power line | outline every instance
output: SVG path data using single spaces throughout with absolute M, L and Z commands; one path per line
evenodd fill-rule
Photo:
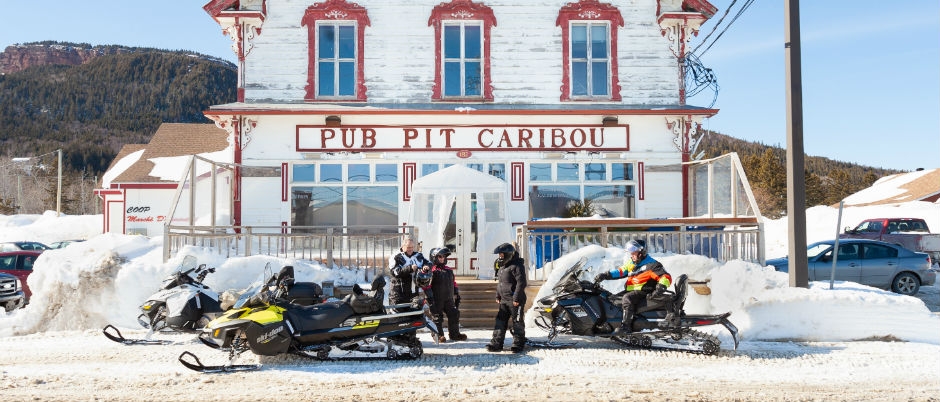
M 699 57 L 700 56 L 704 55 L 717 41 L 752 4 L 753 4 L 754 0 L 746 0 L 745 2 L 738 11 L 732 19 L 721 31 L 712 41 L 701 53 L 697 53 Z M 730 11 L 734 4 L 738 0 L 733 0 L 732 4 L 729 7 L 726 11 L 726 15 Z M 701 42 L 691 53 L 696 53 L 698 49 L 700 47 L 704 44 L 704 39 L 702 44 Z M 722 20 L 725 19 L 723 15 Z M 714 27 L 717 28 L 718 24 Z M 720 25 L 721 20 L 719 20 Z M 712 34 L 710 32 L 709 36 Z

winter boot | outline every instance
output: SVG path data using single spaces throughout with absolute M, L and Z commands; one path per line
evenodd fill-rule
M 670 311 L 666 315 L 664 319 L 658 324 L 662 328 L 674 328 L 678 327 L 679 323 L 679 318 L 674 312 Z
M 458 333 L 454 333 L 456 334 L 451 334 L 450 337 L 451 341 L 466 341 L 468 338 L 466 334 Z
M 624 315 L 621 326 L 612 333 L 610 334 L 613 336 L 621 336 L 629 334 L 633 332 L 632 326 L 634 318 L 634 312 L 625 312 Z
M 447 339 L 446 338 L 442 333 L 440 336 L 439 334 L 436 338 L 437 343 L 446 343 Z
M 524 347 L 527 340 L 523 337 L 518 337 L 516 338 L 515 338 L 513 343 L 510 349 L 513 353 L 520 353 L 524 351 Z
M 506 329 L 494 329 L 491 341 L 486 345 L 486 349 L 490 352 L 499 352 L 503 350 L 503 345 L 505 337 Z

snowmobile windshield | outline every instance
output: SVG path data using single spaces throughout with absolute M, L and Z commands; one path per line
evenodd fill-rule
M 581 258 L 579 261 L 567 269 L 553 288 L 553 292 L 556 294 L 560 294 L 580 292 L 584 287 L 580 278 L 585 271 L 583 267 L 586 262 L 586 258 Z
M 162 281 L 161 285 L 163 289 L 168 289 L 182 284 L 176 282 L 180 276 L 177 274 L 183 274 L 188 275 L 192 279 L 194 278 L 193 274 L 197 266 L 198 261 L 196 257 L 191 255 L 186 255 L 177 268 L 166 278 Z
M 272 263 L 268 262 L 265 266 L 263 271 L 259 275 L 242 294 L 235 303 L 232 308 L 237 309 L 244 307 L 251 297 L 261 293 L 262 292 L 268 290 L 269 285 L 274 279 Z

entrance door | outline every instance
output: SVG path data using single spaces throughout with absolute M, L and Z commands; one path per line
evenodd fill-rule
M 445 244 L 452 252 L 449 263 L 454 269 L 457 276 L 478 276 L 479 269 L 477 255 L 477 235 L 478 231 L 476 194 L 459 194 L 451 207 L 449 219 L 444 231 Z

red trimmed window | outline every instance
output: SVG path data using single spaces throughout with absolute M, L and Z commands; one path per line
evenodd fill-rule
M 490 68 L 490 29 L 496 25 L 495 15 L 488 6 L 473 3 L 472 0 L 453 0 L 448 3 L 441 3 L 433 9 L 428 23 L 435 28 L 435 80 L 432 92 L 432 100 L 482 100 L 493 101 Z
M 601 3 L 597 0 L 581 0 L 576 3 L 569 3 L 560 9 L 556 24 L 562 28 L 563 76 L 561 101 L 621 100 L 618 72 L 617 53 L 617 32 L 624 24 L 621 14 L 617 8 L 607 3 Z
M 363 64 L 364 30 L 370 23 L 366 9 L 355 3 L 350 3 L 345 0 L 328 0 L 321 3 L 315 3 L 307 8 L 301 24 L 308 27 L 308 74 L 305 101 L 366 101 L 366 92 Z

